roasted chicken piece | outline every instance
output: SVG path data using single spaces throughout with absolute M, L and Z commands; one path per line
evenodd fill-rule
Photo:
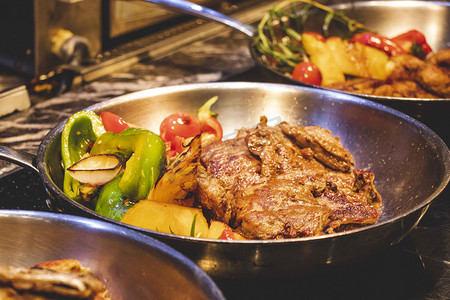
M 378 96 L 391 97 L 423 98 L 436 98 L 437 96 L 425 90 L 421 85 L 414 81 L 409 80 L 389 81 L 385 81 L 368 78 L 353 78 L 340 83 L 337 83 L 327 87 L 334 89 L 354 93 Z
M 450 49 L 444 49 L 433 54 L 425 61 L 418 58 L 412 55 L 400 55 L 391 57 L 391 62 L 395 64 L 395 68 L 390 75 L 387 80 L 380 80 L 369 78 L 355 77 L 357 78 L 349 78 L 345 81 L 332 84 L 325 87 L 355 93 L 379 96 L 394 97 L 421 98 L 446 98 L 450 97 Z
M 411 55 L 401 55 L 390 58 L 395 63 L 396 67 L 388 79 L 393 82 L 404 80 L 414 81 L 420 84 L 424 89 L 441 97 L 450 97 L 450 77 L 448 73 L 438 65 L 422 60 Z M 436 62 L 442 58 L 443 54 L 437 54 L 435 61 Z
M 441 68 L 450 76 L 450 49 L 442 49 L 432 54 L 428 59 L 427 57 L 427 62 L 428 62 Z

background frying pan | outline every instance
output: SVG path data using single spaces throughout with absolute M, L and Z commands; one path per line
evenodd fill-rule
M 80 261 L 82 265 L 91 269 L 93 273 L 103 281 L 110 292 L 111 299 L 185 299 L 224 300 L 222 293 L 213 281 L 199 268 L 187 258 L 168 246 L 135 231 L 106 222 L 74 216 L 45 212 L 39 212 L 0 210 L 0 265 L 30 268 L 39 263 L 52 260 L 73 259 Z
M 234 133 L 234 129 L 256 125 L 261 115 L 266 115 L 270 121 L 284 120 L 299 125 L 317 125 L 330 129 L 354 155 L 357 167 L 373 170 L 376 175 L 375 183 L 384 201 L 384 208 L 378 223 L 363 228 L 337 234 L 315 237 L 284 240 L 248 241 L 211 240 L 179 236 L 141 229 L 123 224 L 101 216 L 66 197 L 61 190 L 63 171 L 61 167 L 60 140 L 63 122 L 54 127 L 42 141 L 36 157 L 24 155 L 20 161 L 11 149 L 0 147 L 0 156 L 19 164 L 32 166 L 31 157 L 36 162 L 33 168 L 38 171 L 46 188 L 52 195 L 52 207 L 57 210 L 101 219 L 137 230 L 165 242 L 189 257 L 214 278 L 230 278 L 284 275 L 304 272 L 331 264 L 340 264 L 368 255 L 380 249 L 397 243 L 418 223 L 430 204 L 445 188 L 450 178 L 450 153 L 444 142 L 431 130 L 419 122 L 404 114 L 374 102 L 344 94 L 298 86 L 261 83 L 230 82 L 183 85 L 146 90 L 119 97 L 87 108 L 98 113 L 105 110 L 118 114 L 128 121 L 157 132 L 160 123 L 164 117 L 174 112 L 196 113 L 197 109 L 208 99 L 214 96 L 220 97 L 213 109 L 219 116 L 225 135 Z
M 427 38 L 428 44 L 435 50 L 450 48 L 450 3 L 434 1 L 374 1 L 358 1 L 344 2 L 340 1 L 336 4 L 328 5 L 333 9 L 342 13 L 387 37 L 393 37 L 412 29 L 420 30 Z M 140 0 L 157 4 L 169 9 L 174 10 L 228 26 L 241 32 L 250 38 L 250 46 L 253 57 L 258 64 L 276 77 L 280 77 L 288 82 L 313 87 L 317 86 L 297 81 L 269 67 L 261 60 L 261 56 L 252 45 L 253 38 L 257 36 L 257 28 L 251 25 L 243 23 L 219 12 L 185 0 Z M 313 14 L 306 20 L 305 31 L 316 31 L 322 33 L 323 17 Z M 361 94 L 357 95 L 376 100 L 400 100 L 404 101 L 413 100 L 428 100 L 420 98 L 388 97 Z M 439 101 L 450 101 L 450 98 L 440 98 Z M 339 29 L 336 30 L 332 33 L 339 34 Z
M 427 37 L 427 41 L 434 50 L 450 48 L 450 2 L 439 1 L 327 1 L 336 4 L 328 5 L 337 11 L 341 11 L 347 16 L 354 19 L 388 37 L 392 37 L 412 29 L 420 30 Z M 189 14 L 211 21 L 220 23 L 235 29 L 241 32 L 249 37 L 249 48 L 254 60 L 264 76 L 266 81 L 277 83 L 285 83 L 331 90 L 331 89 L 300 82 L 291 78 L 283 73 L 272 68 L 265 63 L 260 53 L 256 51 L 252 43 L 257 31 L 253 25 L 245 24 L 211 9 L 183 0 L 141 0 L 158 4 L 170 9 Z M 450 141 L 450 131 L 444 129 L 450 127 L 450 119 L 448 115 L 450 111 L 450 98 L 439 98 L 435 99 L 419 98 L 386 97 L 346 92 L 339 92 L 362 97 L 384 104 L 401 111 L 417 119 L 431 127 L 446 141 Z M 307 31 L 322 32 L 323 17 L 310 16 L 306 25 Z

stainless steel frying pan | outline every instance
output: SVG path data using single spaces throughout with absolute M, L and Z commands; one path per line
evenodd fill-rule
M 183 299 L 224 300 L 222 293 L 213 281 L 197 266 L 178 252 L 164 244 L 135 231 L 106 222 L 58 213 L 2 210 L 0 214 L 0 265 L 30 268 L 39 263 L 51 260 L 68 259 L 75 259 L 81 262 L 83 266 L 88 267 L 104 282 L 111 295 L 111 299 Z
M 412 29 L 418 30 L 424 33 L 430 46 L 435 50 L 450 48 L 450 2 L 440 1 L 346 1 L 328 1 L 335 4 L 329 5 L 334 9 L 341 12 L 386 36 L 392 37 Z M 253 45 L 253 40 L 258 30 L 253 25 L 245 24 L 211 9 L 183 0 L 141 0 L 151 2 L 179 12 L 189 14 L 200 18 L 219 23 L 237 30 L 248 36 L 250 52 L 265 81 L 292 84 L 331 90 L 331 89 L 300 82 L 267 65 Z M 448 144 L 450 140 L 450 131 L 446 130 L 450 125 L 450 98 L 429 99 L 425 98 L 386 97 L 339 91 L 339 92 L 362 97 L 375 101 L 401 111 L 433 128 Z M 312 16 L 305 25 L 305 30 L 321 32 L 322 21 Z
M 427 127 L 409 116 L 377 103 L 341 93 L 299 86 L 259 83 L 230 82 L 183 85 L 146 90 L 119 97 L 87 108 L 96 112 L 107 110 L 122 116 L 125 120 L 157 132 L 162 118 L 174 112 L 195 113 L 205 100 L 217 95 L 220 99 L 214 106 L 214 111 L 218 113 L 226 136 L 232 134 L 235 129 L 256 125 L 261 115 L 266 115 L 269 120 L 283 120 L 300 125 L 317 125 L 330 129 L 354 155 L 357 167 L 373 170 L 376 175 L 375 183 L 384 201 L 384 207 L 379 223 L 362 228 L 337 234 L 285 240 L 243 241 L 211 240 L 167 234 L 132 227 L 101 216 L 69 199 L 61 190 L 63 170 L 61 166 L 60 139 L 64 121 L 53 128 L 42 141 L 36 157 L 18 152 L 0 146 L 0 157 L 37 170 L 46 188 L 52 196 L 52 205 L 55 210 L 97 218 L 137 230 L 167 243 L 187 256 L 214 278 L 230 278 L 284 275 L 304 272 L 331 264 L 345 263 L 368 255 L 382 248 L 398 243 L 419 221 L 433 200 L 444 190 L 450 178 L 450 152 L 443 140 Z
M 339 1 L 329 7 L 343 13 L 347 16 L 356 20 L 386 36 L 392 37 L 412 29 L 418 30 L 424 33 L 430 46 L 435 50 L 450 48 L 450 3 L 434 1 L 375 1 L 351 1 L 347 2 Z M 261 68 L 269 72 L 275 79 L 281 79 L 286 83 L 329 89 L 297 81 L 276 70 L 271 68 L 261 59 L 261 55 L 252 45 L 253 38 L 257 35 L 256 27 L 241 22 L 213 10 L 185 0 L 142 0 L 160 5 L 166 8 L 191 15 L 228 26 L 241 32 L 250 38 L 250 48 L 253 58 Z M 413 101 L 418 102 L 443 101 L 450 102 L 450 98 L 442 98 L 436 99 L 389 97 L 378 96 L 345 92 L 346 93 L 361 96 L 370 99 L 380 101 Z M 305 25 L 305 30 L 322 32 L 321 21 L 310 17 Z

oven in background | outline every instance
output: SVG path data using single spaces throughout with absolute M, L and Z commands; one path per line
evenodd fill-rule
M 98 55 L 122 44 L 180 23 L 190 17 L 166 10 L 155 4 L 136 0 L 16 0 L 12 1 L 0 1 L 0 40 L 0 65 L 6 66 L 19 73 L 35 76 L 49 72 L 62 65 L 78 66 L 92 63 Z M 193 0 L 193 2 L 218 10 L 223 11 L 237 3 L 250 2 L 254 0 Z

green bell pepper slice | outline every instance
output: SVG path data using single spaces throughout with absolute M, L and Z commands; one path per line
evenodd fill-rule
M 158 135 L 148 130 L 140 128 L 129 128 L 117 134 L 112 132 L 107 132 L 100 136 L 93 146 L 90 153 L 93 155 L 100 154 L 112 154 L 121 156 L 127 159 L 125 170 L 119 184 L 119 186 L 125 197 L 133 201 L 137 201 L 146 198 L 148 194 L 155 185 L 166 163 L 166 145 Z
M 88 150 L 88 147 L 94 143 L 102 134 L 106 132 L 103 125 L 100 117 L 92 111 L 80 111 L 71 116 L 66 123 L 63 129 L 61 139 L 61 151 L 64 168 L 65 171 L 64 176 L 63 191 L 68 197 L 78 202 L 82 202 L 79 192 L 80 183 L 68 174 L 67 169 L 82 158 Z
M 123 173 L 121 173 L 108 183 L 102 188 L 98 198 L 95 210 L 98 213 L 106 217 L 119 221 L 123 218 L 124 214 L 135 204 L 131 201 L 127 201 L 119 186 L 119 183 L 123 177 Z

